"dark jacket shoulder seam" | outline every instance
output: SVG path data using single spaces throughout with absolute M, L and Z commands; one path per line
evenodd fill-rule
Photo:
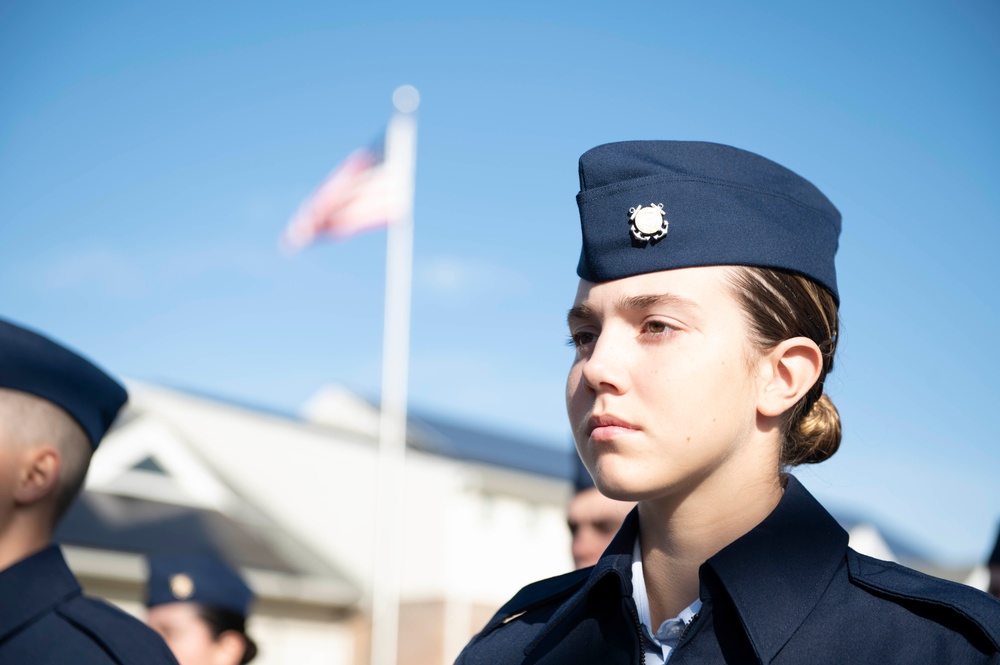
M 539 597 L 527 603 L 515 603 L 519 595 L 538 585 L 542 585 L 554 578 L 534 583 L 523 589 L 504 605 L 476 637 L 476 640 L 482 638 L 530 611 L 547 604 L 563 600 L 569 597 L 585 584 L 589 576 L 580 574 L 579 579 L 561 586 L 551 593 Z M 575 571 L 565 576 L 574 576 L 582 571 Z
M 107 655 L 110 660 L 117 664 L 121 665 L 122 661 L 107 640 L 103 639 L 101 635 L 80 619 L 75 612 L 63 606 L 59 606 L 54 611 L 66 621 L 85 634 L 95 643 L 100 646 L 101 650 Z
M 962 587 L 959 583 L 951 582 L 905 567 L 893 562 L 878 560 L 850 550 L 847 558 L 850 579 L 860 587 L 900 599 L 915 601 L 947 610 L 971 623 L 993 644 L 994 648 L 1000 650 L 1000 634 L 992 627 L 980 620 L 980 618 L 959 604 L 944 601 L 925 594 L 908 593 L 890 585 L 878 583 L 868 578 L 861 569 L 862 565 L 870 561 L 883 568 L 897 574 L 923 580 L 932 583 L 942 583 L 955 584 Z M 977 591 L 968 586 L 968 592 Z

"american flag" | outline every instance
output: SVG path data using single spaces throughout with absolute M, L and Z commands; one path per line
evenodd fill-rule
M 324 235 L 335 239 L 343 239 L 363 231 L 381 227 L 398 220 L 405 214 L 407 193 L 405 169 L 393 168 L 385 159 L 384 140 L 374 145 L 356 150 L 337 166 L 317 189 L 300 207 L 287 226 L 282 238 L 282 244 L 287 250 L 298 251 Z

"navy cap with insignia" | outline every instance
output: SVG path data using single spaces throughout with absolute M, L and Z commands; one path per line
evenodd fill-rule
M 146 607 L 178 602 L 193 602 L 209 607 L 231 611 L 246 617 L 254 597 L 253 592 L 239 574 L 230 566 L 214 556 L 197 554 L 155 555 L 149 559 L 150 574 L 147 589 Z
M 583 246 L 577 272 L 584 281 L 601 282 L 657 271 L 696 266 L 737 265 L 784 269 L 806 275 L 828 289 L 839 302 L 834 261 L 841 224 L 840 212 L 813 184 L 781 165 L 750 152 L 715 143 L 671 141 L 635 141 L 600 145 L 583 154 L 579 160 L 580 192 L 577 197 L 583 235 Z
M 44 399 L 61 408 L 81 426 L 95 449 L 128 398 L 126 390 L 114 379 L 85 358 L 41 334 L 0 319 L 0 387 L 30 394 Z

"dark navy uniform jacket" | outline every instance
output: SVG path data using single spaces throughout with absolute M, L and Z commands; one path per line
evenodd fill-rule
M 0 665 L 177 665 L 163 639 L 138 620 L 104 602 L 84 597 L 76 579 L 66 564 L 59 548 L 53 545 L 17 563 L 0 573 Z
M 756 663 L 780 665 L 865 663 L 882 664 L 1000 664 L 1000 603 L 978 590 L 934 578 L 895 564 L 863 556 L 848 548 L 848 535 L 795 478 L 789 477 L 783 499 L 762 523 L 704 563 L 699 570 L 702 607 L 671 654 L 669 665 L 724 663 Z M 596 566 L 526 586 L 492 618 L 458 657 L 458 665 L 555 664 L 634 664 L 644 662 L 638 615 L 632 596 L 631 572 L 632 550 L 638 526 L 637 511 L 633 511 Z

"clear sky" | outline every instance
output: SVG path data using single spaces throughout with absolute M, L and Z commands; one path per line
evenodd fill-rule
M 373 398 L 378 394 L 385 235 L 378 231 L 287 258 L 278 253 L 277 236 L 300 202 L 341 158 L 379 136 L 390 113 L 392 89 L 407 82 L 421 90 L 410 390 L 413 407 L 569 447 L 562 386 L 572 353 L 565 343 L 565 314 L 574 295 L 579 244 L 576 158 L 602 142 L 646 138 L 711 140 L 754 150 L 797 171 L 817 184 L 844 213 L 844 229 L 838 258 L 843 324 L 838 364 L 827 385 L 846 425 L 841 452 L 799 476 L 828 505 L 865 512 L 951 563 L 983 560 L 1000 520 L 998 257 L 1000 214 L 1000 6 L 989 0 L 856 2 L 503 2 L 61 2 L 0 0 L 0 315 L 46 330 L 127 377 L 161 382 L 292 412 L 324 383 L 337 382 Z

